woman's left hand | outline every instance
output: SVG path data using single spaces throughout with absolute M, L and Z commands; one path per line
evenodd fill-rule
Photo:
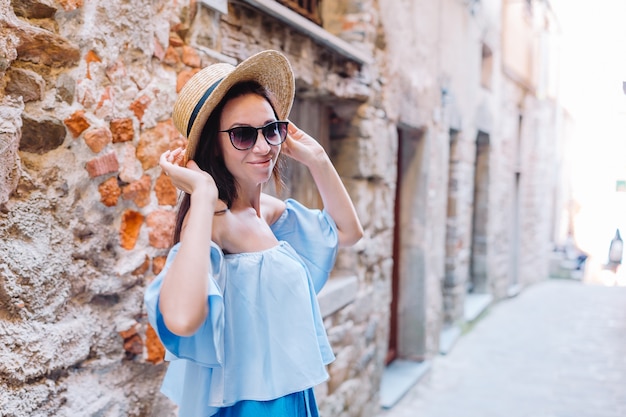
M 348 246 L 357 242 L 363 235 L 363 230 L 349 195 L 329 157 L 319 142 L 290 122 L 287 137 L 281 148 L 281 152 L 306 166 L 312 175 L 323 202 L 324 208 L 333 219 L 337 227 L 339 244 L 343 246 Z
M 326 152 L 319 142 L 298 127 L 290 121 L 289 124 L 287 137 L 281 148 L 281 152 L 287 156 L 307 166 L 319 159 L 326 157 Z

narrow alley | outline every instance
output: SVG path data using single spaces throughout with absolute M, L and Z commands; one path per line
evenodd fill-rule
M 496 304 L 474 328 L 460 339 L 448 355 L 435 358 L 430 373 L 400 400 L 392 409 L 381 411 L 379 417 L 626 417 L 626 287 L 590 285 L 568 280 L 549 280 L 530 287 L 516 297 Z

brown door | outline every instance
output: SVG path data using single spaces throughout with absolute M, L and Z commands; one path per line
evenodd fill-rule
M 398 309 L 399 287 L 400 243 L 401 229 L 400 225 L 401 187 L 402 180 L 401 175 L 403 171 L 401 166 L 402 156 L 402 132 L 398 129 L 398 144 L 397 173 L 398 171 L 394 203 L 394 220 L 393 250 L 392 287 L 392 298 L 390 308 L 390 323 L 389 344 L 385 364 L 388 364 L 397 358 L 398 344 Z

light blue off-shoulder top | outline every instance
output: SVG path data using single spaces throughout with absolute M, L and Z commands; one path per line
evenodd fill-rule
M 338 245 L 337 229 L 333 219 L 324 211 L 309 209 L 292 199 L 287 199 L 285 210 L 271 228 L 280 243 L 275 247 L 255 253 L 226 254 L 213 242 L 211 249 L 212 273 L 209 277 L 208 317 L 195 334 L 189 337 L 180 337 L 170 332 L 165 325 L 158 306 L 162 280 L 179 248 L 179 243 L 170 249 L 164 269 L 147 288 L 144 299 L 150 323 L 166 348 L 166 360 L 170 361 L 161 391 L 178 405 L 180 417 L 206 417 L 217 413 L 220 407 L 226 407 L 242 400 L 268 401 L 315 386 L 329 378 L 325 366 L 335 359 L 326 334 L 316 296 L 325 283 L 334 264 Z

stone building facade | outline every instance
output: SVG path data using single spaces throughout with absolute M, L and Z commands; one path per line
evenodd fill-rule
M 93 0 L 0 0 L 0 317 L 0 414 L 8 416 L 173 416 L 176 409 L 158 391 L 164 372 L 163 349 L 147 322 L 142 302 L 144 288 L 162 268 L 167 253 L 178 196 L 169 179 L 161 174 L 157 161 L 161 152 L 185 143 L 171 123 L 171 109 L 177 93 L 191 74 L 214 62 L 236 63 L 258 51 L 272 48 L 286 53 L 296 73 L 297 99 L 290 119 L 313 134 L 327 148 L 354 201 L 366 235 L 355 247 L 341 251 L 331 279 L 318 298 L 337 360 L 329 366 L 330 380 L 315 388 L 323 417 L 372 417 L 380 407 L 383 384 L 395 363 L 424 363 L 447 348 L 472 317 L 467 315 L 546 277 L 550 241 L 554 240 L 554 202 L 559 193 L 554 165 L 563 116 L 551 88 L 547 61 L 553 18 L 543 2 L 492 0 L 347 0 L 310 2 L 262 0 Z M 320 201 L 306 171 L 288 164 L 285 194 L 317 207 Z

